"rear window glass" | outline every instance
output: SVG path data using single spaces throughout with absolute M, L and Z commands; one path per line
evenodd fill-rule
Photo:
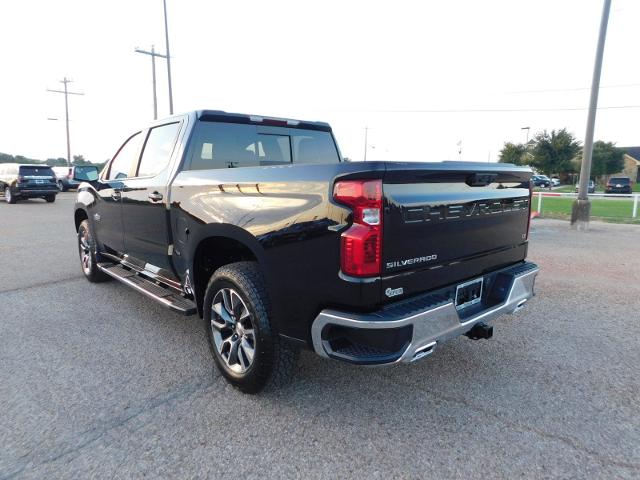
M 627 178 L 614 177 L 610 179 L 610 183 L 623 184 L 628 184 L 630 180 L 631 179 Z
M 198 122 L 190 149 L 188 169 L 193 170 L 282 165 L 294 163 L 338 163 L 339 159 L 333 138 L 329 132 L 278 127 L 269 127 L 253 125 L 211 122 Z
M 21 166 L 19 169 L 19 174 L 24 177 L 50 177 L 55 176 L 51 168 L 52 167 L 47 167 L 33 166 L 35 167 L 27 166 Z

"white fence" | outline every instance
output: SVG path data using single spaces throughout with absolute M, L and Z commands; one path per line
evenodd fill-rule
M 633 203 L 632 204 L 631 218 L 637 218 L 638 212 L 638 206 L 640 194 L 636 193 L 630 194 L 614 194 L 594 193 L 587 196 L 590 198 L 609 198 L 613 201 L 618 200 L 626 200 Z M 543 202 L 542 197 L 571 197 L 576 198 L 578 194 L 576 193 L 562 193 L 550 191 L 546 192 L 538 191 L 532 194 L 537 197 L 537 212 L 542 214 Z

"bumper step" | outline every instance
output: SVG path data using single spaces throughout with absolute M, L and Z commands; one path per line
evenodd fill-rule
M 119 264 L 111 263 L 98 263 L 98 268 L 105 273 L 110 276 L 174 311 L 186 315 L 194 315 L 197 311 L 196 305 L 193 301 L 182 296 L 172 289 L 158 284 L 142 276 L 135 271 L 126 268 Z
M 484 284 L 488 286 L 479 303 L 462 309 L 456 308 L 454 299 L 457 285 L 453 284 L 435 291 L 397 302 L 371 313 L 346 312 L 329 309 L 322 310 L 313 322 L 311 331 L 314 350 L 322 356 L 364 365 L 380 365 L 401 362 L 412 362 L 431 354 L 437 345 L 461 335 L 474 339 L 490 339 L 494 330 L 487 324 L 499 316 L 518 312 L 534 294 L 534 283 L 540 267 L 528 261 L 483 275 Z

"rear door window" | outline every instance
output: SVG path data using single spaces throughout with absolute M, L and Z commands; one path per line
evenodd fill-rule
M 166 168 L 170 160 L 180 128 L 180 122 L 168 124 L 153 128 L 149 131 L 136 176 L 141 177 L 151 177 L 156 175 Z

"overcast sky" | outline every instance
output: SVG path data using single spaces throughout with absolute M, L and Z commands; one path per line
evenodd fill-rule
M 520 127 L 530 126 L 532 131 L 566 127 L 583 140 L 602 0 L 365 1 L 225 1 L 167 0 L 173 77 L 174 109 L 178 112 L 203 108 L 331 122 L 344 155 L 356 160 L 364 158 L 364 126 L 370 127 L 368 159 L 433 161 L 458 158 L 457 142 L 462 141 L 462 160 L 495 161 L 504 141 L 523 142 L 527 134 Z M 66 156 L 63 95 L 47 93 L 46 88 L 60 88 L 64 75 L 75 80 L 69 87 L 86 95 L 70 97 L 71 151 L 97 163 L 111 157 L 127 135 L 153 118 L 150 57 L 134 53 L 134 47 L 165 49 L 161 0 L 51 1 L 20 0 L 0 3 L 0 109 L 0 152 L 41 158 Z M 619 146 L 640 145 L 640 85 L 639 38 L 640 1 L 613 0 L 601 79 L 600 107 L 637 106 L 598 111 L 595 138 L 616 142 Z M 168 115 L 165 61 L 157 62 L 159 116 Z

